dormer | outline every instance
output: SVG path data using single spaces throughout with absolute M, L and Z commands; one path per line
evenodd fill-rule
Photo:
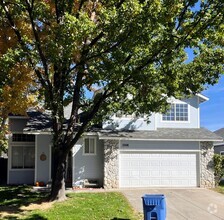
M 186 98 L 181 100 L 173 98 L 169 98 L 168 101 L 170 104 L 170 108 L 165 114 L 157 113 L 152 113 L 149 119 L 150 123 L 148 123 L 145 117 L 136 117 L 133 115 L 128 115 L 123 112 L 122 113 L 118 113 L 112 116 L 110 121 L 103 122 L 103 129 L 118 130 L 127 130 L 131 131 L 136 130 L 145 130 L 143 131 L 155 130 L 158 128 L 200 128 L 200 110 L 199 105 L 204 102 L 209 100 L 208 98 L 200 94 L 197 94 L 189 98 Z

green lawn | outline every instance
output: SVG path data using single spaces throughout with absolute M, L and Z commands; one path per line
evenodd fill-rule
M 122 194 L 117 192 L 89 193 L 74 193 L 68 194 L 68 198 L 65 202 L 55 203 L 50 207 L 46 208 L 46 204 L 36 205 L 36 209 L 31 208 L 24 210 L 23 206 L 30 207 L 35 207 L 35 204 L 30 206 L 28 205 L 32 203 L 37 203 L 45 200 L 47 194 L 43 193 L 31 192 L 30 187 L 0 187 L 0 219 L 24 219 L 29 220 L 33 219 L 46 220 L 62 220 L 67 219 L 65 220 L 94 219 L 99 220 L 108 219 L 112 220 L 131 219 L 135 220 L 142 219 L 142 216 L 137 215 L 130 206 L 126 199 Z

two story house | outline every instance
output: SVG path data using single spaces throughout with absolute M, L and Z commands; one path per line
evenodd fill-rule
M 144 117 L 137 117 L 120 113 L 112 116 L 112 120 L 103 123 L 101 129 L 86 133 L 74 146 L 68 158 L 68 166 L 67 177 L 73 185 L 85 179 L 93 180 L 97 180 L 100 186 L 107 188 L 148 187 L 214 187 L 213 157 L 214 151 L 213 146 L 213 142 L 222 140 L 221 138 L 208 130 L 200 127 L 200 104 L 209 100 L 204 96 L 199 94 L 179 101 L 174 98 L 170 99 L 171 108 L 166 114 L 154 113 L 150 116 L 150 123 L 147 123 Z M 9 123 L 12 134 L 9 141 L 8 180 L 8 184 L 33 184 L 37 181 L 46 183 L 51 180 L 52 165 L 51 132 L 51 122 L 47 113 L 43 113 L 34 111 L 30 111 L 26 117 L 14 116 L 9 116 Z

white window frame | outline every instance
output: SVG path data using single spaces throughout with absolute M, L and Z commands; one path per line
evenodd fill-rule
M 35 160 L 35 146 L 31 145 L 12 145 L 11 148 L 11 154 L 10 169 L 13 170 L 34 170 L 36 165 Z M 34 166 L 33 168 L 29 167 L 24 167 L 24 148 L 28 148 L 26 147 L 33 148 L 34 150 Z M 19 147 L 21 148 L 22 146 L 23 150 L 23 156 L 22 154 L 23 158 L 22 158 L 23 160 L 23 165 L 22 167 L 18 167 L 17 169 L 17 167 L 13 167 L 13 148 L 17 148 L 15 147 Z
M 87 156 L 96 155 L 96 137 L 87 137 L 83 138 L 83 155 Z M 92 153 L 88 152 L 90 153 L 86 153 L 85 149 L 86 145 L 85 147 L 85 141 L 86 139 L 90 139 L 88 140 L 93 139 L 94 146 L 93 150 L 94 148 L 94 152 Z
M 174 105 L 174 120 L 164 120 L 163 116 L 167 114 L 165 113 L 161 115 L 162 121 L 163 122 L 168 122 L 169 124 L 169 122 L 184 123 L 189 122 L 190 118 L 189 120 L 190 116 L 189 111 L 189 105 L 188 103 L 178 102 L 173 102 L 175 103 L 170 103 L 170 105 Z M 176 120 L 177 115 L 176 114 L 176 105 L 186 105 L 187 107 L 187 120 Z

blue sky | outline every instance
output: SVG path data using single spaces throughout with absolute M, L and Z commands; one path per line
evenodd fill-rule
M 208 101 L 201 104 L 201 127 L 204 127 L 212 131 L 214 131 L 224 127 L 224 76 L 223 74 L 218 83 L 213 86 L 209 86 L 207 90 L 203 91 L 204 92 L 200 93 L 208 97 L 209 99 Z

